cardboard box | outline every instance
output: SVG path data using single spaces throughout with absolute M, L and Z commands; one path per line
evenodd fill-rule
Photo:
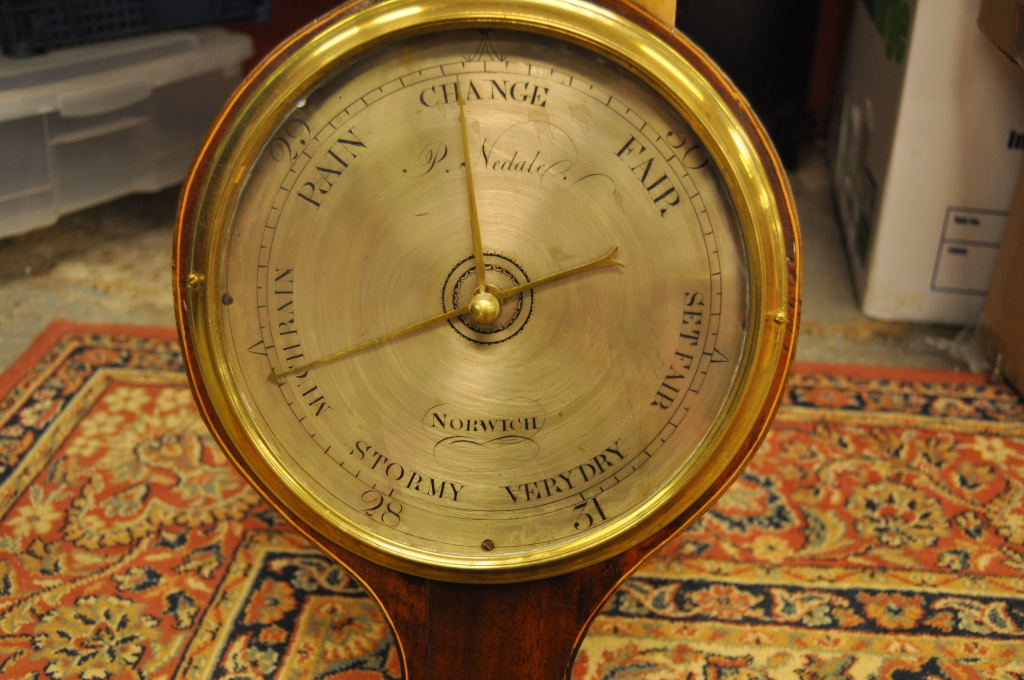
M 853 274 L 864 313 L 878 319 L 963 325 L 978 321 L 995 263 L 1024 145 L 1024 85 L 1019 72 L 977 28 L 980 0 L 862 0 L 855 3 L 840 103 L 841 110 L 832 145 L 832 179 Z
M 1014 62 L 1019 65 L 1024 65 L 1024 6 L 1024 0 L 982 0 L 981 7 L 978 18 L 978 26 L 987 37 Z
M 1024 260 L 1024 165 L 1022 165 L 989 292 L 978 328 L 977 338 L 983 351 L 993 363 L 994 368 L 1020 391 L 1024 392 L 1024 269 L 1021 265 Z M 1024 66 L 1024 0 L 983 0 L 977 23 L 984 34 L 1018 66 Z M 1024 73 L 1018 73 L 1019 79 L 1024 83 Z
M 1024 266 L 1024 171 L 1022 167 L 1001 248 L 977 333 L 978 342 L 983 352 L 993 363 L 995 371 L 1002 374 L 1019 391 L 1024 392 Z

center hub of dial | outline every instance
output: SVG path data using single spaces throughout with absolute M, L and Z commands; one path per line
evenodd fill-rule
M 469 304 L 469 319 L 475 325 L 489 326 L 495 322 L 500 314 L 501 306 L 499 299 L 493 292 L 497 292 L 496 287 L 490 286 L 485 290 L 478 290 L 473 296 Z
M 495 253 L 484 253 L 488 290 L 482 294 L 478 292 L 475 262 L 472 256 L 463 259 L 454 266 L 446 277 L 442 290 L 442 307 L 445 312 L 468 305 L 472 307 L 470 314 L 447 321 L 449 325 L 460 335 L 470 341 L 481 344 L 491 344 L 503 342 L 515 336 L 524 328 L 532 313 L 534 302 L 533 291 L 529 289 L 502 299 L 495 310 L 490 300 L 496 292 L 526 283 L 530 280 L 521 266 L 509 257 Z

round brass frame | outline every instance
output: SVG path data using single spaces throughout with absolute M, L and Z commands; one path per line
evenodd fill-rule
M 451 581 L 500 582 L 529 580 L 563 573 L 602 561 L 657 535 L 660 543 L 692 521 L 728 487 L 765 435 L 776 410 L 794 348 L 798 314 L 799 250 L 795 209 L 783 171 L 767 137 L 738 91 L 696 47 L 635 6 L 614 0 L 597 5 L 577 0 L 387 0 L 349 4 L 303 29 L 266 58 L 245 80 L 217 121 L 183 188 L 176 232 L 174 290 L 179 331 L 187 369 L 200 411 L 221 446 L 260 493 L 311 540 L 343 561 L 346 550 L 385 566 L 424 577 Z M 222 359 L 226 339 L 218 315 L 220 274 L 226 234 L 249 169 L 276 129 L 308 91 L 368 50 L 402 39 L 440 31 L 480 27 L 531 32 L 580 46 L 620 65 L 651 87 L 695 129 L 722 175 L 741 223 L 750 281 L 746 349 L 725 407 L 691 464 L 661 492 L 622 519 L 576 543 L 521 558 L 444 559 L 385 541 L 357 527 L 340 527 L 326 521 L 317 509 L 318 499 L 282 481 L 268 453 L 270 444 L 250 418 Z

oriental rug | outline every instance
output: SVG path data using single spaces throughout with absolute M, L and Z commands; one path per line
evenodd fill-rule
M 1013 393 L 974 376 L 803 365 L 794 370 L 774 429 L 739 480 L 713 508 L 620 586 L 592 627 L 574 665 L 573 680 L 964 678 L 1024 679 L 1024 406 Z M 139 328 L 83 326 L 57 323 L 0 380 L 0 677 L 37 679 L 180 678 L 387 680 L 401 677 L 401 665 L 384 618 L 351 578 L 281 521 L 226 462 L 195 412 L 173 332 Z

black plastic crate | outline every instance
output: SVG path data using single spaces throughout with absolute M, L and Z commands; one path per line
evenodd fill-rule
M 270 18 L 270 0 L 209 0 L 205 2 L 189 0 L 0 0 L 0 45 L 4 54 L 14 57 L 26 57 L 64 46 L 94 42 L 184 27 L 241 20 L 261 21 Z

